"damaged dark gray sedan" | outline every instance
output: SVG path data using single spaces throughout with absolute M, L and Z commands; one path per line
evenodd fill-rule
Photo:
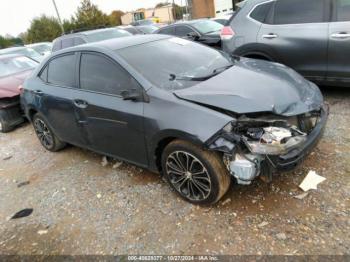
M 43 146 L 50 151 L 58 151 L 68 143 L 129 162 L 163 174 L 177 193 L 188 201 L 197 204 L 212 204 L 218 201 L 227 191 L 233 178 L 239 183 L 247 185 L 258 176 L 270 181 L 273 173 L 292 169 L 301 162 L 320 137 L 329 113 L 318 87 L 289 68 L 279 64 L 250 59 L 233 57 L 211 48 L 183 39 L 159 35 L 146 35 L 110 40 L 67 49 L 56 53 L 47 58 L 25 83 L 22 101 L 28 119 L 32 122 L 37 135 Z

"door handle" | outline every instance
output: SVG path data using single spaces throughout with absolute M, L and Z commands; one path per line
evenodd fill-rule
M 336 38 L 341 39 L 349 38 L 350 37 L 350 33 L 344 32 L 340 32 L 342 33 L 335 33 L 331 35 L 332 38 Z
M 77 99 L 78 100 L 74 100 L 74 105 L 77 107 L 81 108 L 85 108 L 89 105 L 88 104 L 86 101 Z
M 279 37 L 275 34 L 272 33 L 268 34 L 262 35 L 263 38 L 269 39 L 273 39 Z

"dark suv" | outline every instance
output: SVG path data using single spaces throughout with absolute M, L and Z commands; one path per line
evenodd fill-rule
M 350 53 L 350 1 L 344 0 L 251 0 L 242 2 L 239 9 L 230 20 L 228 25 L 221 32 L 223 50 L 232 54 L 253 58 L 258 58 L 283 63 L 295 69 L 305 77 L 321 84 L 331 84 L 345 86 L 350 86 L 350 65 L 349 61 Z

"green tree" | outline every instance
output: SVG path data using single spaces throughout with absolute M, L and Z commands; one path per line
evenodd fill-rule
M 63 27 L 66 34 L 70 33 L 74 30 L 77 29 L 76 25 L 73 20 L 73 17 L 70 22 L 70 20 L 63 20 Z
M 43 15 L 39 17 L 32 20 L 31 23 L 29 30 L 28 28 L 26 39 L 25 39 L 27 43 L 31 43 L 47 41 L 51 41 L 56 38 L 62 34 L 62 31 L 59 23 L 57 19 L 53 17 L 50 17 Z
M 161 2 L 159 3 L 154 7 L 156 8 L 160 8 L 164 6 L 166 6 L 170 3 L 165 2 Z
M 0 49 L 2 48 L 6 48 L 12 46 L 19 46 L 23 45 L 23 40 L 19 37 L 5 36 L 1 36 L 0 34 Z
M 92 29 L 101 26 L 106 26 L 110 24 L 110 22 L 109 17 L 100 10 L 98 8 L 96 5 L 92 4 L 90 0 L 82 0 L 81 4 L 78 8 L 77 13 L 76 11 L 75 17 L 72 18 L 72 23 L 74 23 L 76 29 Z
M 113 26 L 117 26 L 122 24 L 121 18 L 124 14 L 124 12 L 120 10 L 114 10 L 109 16 L 109 24 Z
M 5 48 L 11 45 L 11 42 L 6 38 L 0 35 L 0 48 Z

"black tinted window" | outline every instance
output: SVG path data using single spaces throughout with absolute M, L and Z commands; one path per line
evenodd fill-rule
M 80 86 L 82 89 L 108 94 L 119 95 L 122 91 L 134 88 L 138 88 L 137 82 L 131 77 L 129 73 L 125 71 L 122 67 L 102 56 L 93 54 L 82 54 L 81 60 L 80 77 Z
M 275 5 L 274 20 L 274 24 L 291 24 L 312 23 L 324 22 L 324 0 L 278 0 Z
M 70 39 L 63 39 L 62 42 L 62 49 L 67 48 L 74 46 L 74 39 L 72 38 L 68 38 Z
M 226 67 L 233 64 L 230 56 L 217 50 L 208 47 L 185 39 L 173 37 L 172 38 L 151 42 L 122 49 L 115 51 L 121 56 L 142 75 L 157 87 L 169 90 L 186 88 L 199 83 L 196 81 L 183 81 L 180 77 L 202 77 L 212 74 L 215 69 Z M 180 79 L 173 80 L 172 77 L 174 75 Z
M 72 54 L 71 55 L 67 55 L 58 57 L 54 59 L 49 63 L 48 74 L 48 82 L 54 84 L 61 85 L 59 86 L 75 87 L 75 56 L 76 55 Z
M 337 0 L 337 21 L 350 21 L 350 0 Z
M 194 32 L 192 29 L 186 26 L 176 26 L 175 29 L 175 35 L 177 36 L 184 37 L 188 35 L 189 33 Z
M 60 50 L 62 48 L 61 44 L 61 40 L 56 40 L 58 41 L 55 41 L 52 48 L 52 52 L 54 52 Z
M 75 37 L 74 40 L 74 46 L 80 45 L 86 43 L 81 37 Z
M 159 34 L 174 35 L 175 33 L 174 27 L 167 27 L 169 28 L 166 28 L 159 30 L 158 34 L 159 32 Z
M 122 29 L 134 35 L 139 34 L 140 34 L 142 33 L 135 28 L 131 27 L 127 27 Z
M 250 16 L 254 19 L 262 23 L 264 23 L 269 12 L 273 4 L 273 2 L 267 2 L 269 3 L 262 4 L 257 6 L 252 12 Z

